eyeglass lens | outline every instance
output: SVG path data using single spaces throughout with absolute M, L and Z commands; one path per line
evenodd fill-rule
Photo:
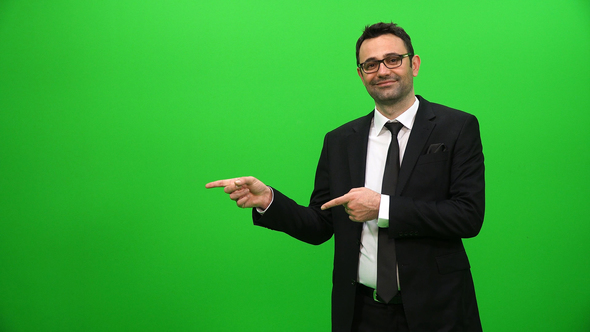
M 402 61 L 403 57 L 399 56 L 389 56 L 380 61 L 375 60 L 373 61 L 368 61 L 362 64 L 362 69 L 367 73 L 375 72 L 378 71 L 379 65 L 382 61 L 386 67 L 390 69 L 396 68 L 396 67 L 400 66 Z

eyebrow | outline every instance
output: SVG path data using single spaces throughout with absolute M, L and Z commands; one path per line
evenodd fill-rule
M 383 60 L 384 59 L 389 56 L 400 56 L 400 54 L 395 52 L 391 53 L 388 53 L 383 56 Z M 377 58 L 375 57 L 369 57 L 371 58 L 367 58 L 363 63 L 369 61 L 377 60 Z

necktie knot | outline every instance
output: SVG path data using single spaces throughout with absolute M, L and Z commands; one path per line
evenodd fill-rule
M 392 137 L 397 137 L 397 135 L 403 126 L 404 125 L 399 122 L 386 122 L 384 126 L 392 133 Z

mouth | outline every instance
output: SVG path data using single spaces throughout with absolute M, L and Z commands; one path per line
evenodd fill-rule
M 393 85 L 398 80 L 385 80 L 374 83 L 374 85 L 379 87 L 383 87 Z

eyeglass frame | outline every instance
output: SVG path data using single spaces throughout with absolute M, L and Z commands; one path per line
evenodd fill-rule
M 383 64 L 386 68 L 390 69 L 394 69 L 400 67 L 403 63 L 403 58 L 409 57 L 413 57 L 415 55 L 410 52 L 407 53 L 398 55 L 395 56 L 400 58 L 400 64 L 394 67 L 390 67 L 386 65 L 384 61 L 389 57 L 387 56 L 381 60 L 368 60 L 364 62 L 357 65 L 357 67 L 361 69 L 365 74 L 369 74 L 373 73 L 378 72 L 381 64 Z M 373 61 L 378 63 L 377 69 L 375 71 L 367 72 L 365 70 L 362 66 L 366 63 L 369 62 L 373 62 Z

